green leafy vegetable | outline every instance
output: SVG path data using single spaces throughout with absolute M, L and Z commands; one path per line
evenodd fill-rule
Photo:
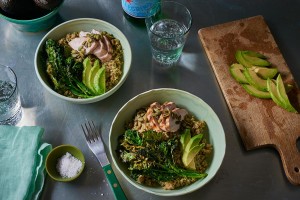
M 137 131 L 129 130 L 128 129 L 125 133 L 125 139 L 124 137 L 125 142 L 126 142 L 133 145 L 138 145 L 138 146 L 142 145 L 142 141 L 143 142 L 141 137 L 140 136 Z
M 88 88 L 83 83 L 82 85 L 82 80 L 81 75 L 83 70 L 83 66 L 81 62 L 77 62 L 71 57 L 65 58 L 64 53 L 64 49 L 55 41 L 51 39 L 47 39 L 45 46 L 45 50 L 47 55 L 47 72 L 53 84 L 54 88 L 58 93 L 63 94 L 70 92 L 74 95 L 79 97 L 88 98 L 96 95 Z
M 163 133 L 159 133 L 154 131 L 147 131 L 140 133 L 134 130 L 127 130 L 124 134 L 119 148 L 120 156 L 123 162 L 128 164 L 128 168 L 131 172 L 131 176 L 136 179 L 141 175 L 146 176 L 157 182 L 162 181 L 171 181 L 176 179 L 185 178 L 200 179 L 205 177 L 208 175 L 205 173 L 201 173 L 196 171 L 183 168 L 180 164 L 180 159 L 177 158 L 179 154 L 181 158 L 182 153 L 180 140 L 180 136 L 176 135 L 173 137 L 167 140 L 163 138 Z

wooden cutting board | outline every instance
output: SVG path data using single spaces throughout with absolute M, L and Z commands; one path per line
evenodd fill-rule
M 259 52 L 265 55 L 272 64 L 277 67 L 283 78 L 284 82 L 294 84 L 294 89 L 289 94 L 291 102 L 298 111 L 300 111 L 300 91 L 273 37 L 267 24 L 262 16 L 256 16 L 209 27 L 200 29 L 198 33 L 219 84 L 244 144 L 247 150 L 268 146 L 275 147 L 279 152 L 287 178 L 293 184 L 300 185 L 300 155 L 299 150 L 296 145 L 297 139 L 300 144 L 300 114 L 291 113 L 278 106 L 270 99 L 261 99 L 250 96 L 231 76 L 229 72 L 229 66 L 233 63 L 237 62 L 234 56 L 237 50 L 251 50 Z

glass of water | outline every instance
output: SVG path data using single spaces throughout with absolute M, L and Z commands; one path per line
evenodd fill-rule
M 17 78 L 13 70 L 10 68 L 6 66 L 0 64 L 0 125 L 15 125 L 18 123 L 22 116 L 22 112 L 20 98 L 18 91 L 17 84 Z
M 151 45 L 152 54 L 154 59 L 160 63 L 167 65 L 172 65 L 178 61 L 182 53 L 183 48 L 189 31 L 191 27 L 192 21 L 192 17 L 190 11 L 182 4 L 172 1 L 163 1 L 156 4 L 148 11 L 150 12 L 148 16 L 145 20 Z

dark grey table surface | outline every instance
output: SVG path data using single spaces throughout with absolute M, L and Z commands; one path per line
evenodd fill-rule
M 76 181 L 69 183 L 56 182 L 47 177 L 41 199 L 66 200 L 79 200 L 113 199 L 113 196 L 99 164 L 86 145 L 79 124 L 89 119 L 94 120 L 97 125 L 101 125 L 105 144 L 107 149 L 109 129 L 114 116 L 123 104 L 136 95 L 149 89 L 165 87 L 176 88 L 187 91 L 201 98 L 211 106 L 219 117 L 225 131 L 227 146 L 224 161 L 218 173 L 206 186 L 190 194 L 178 197 L 167 198 L 146 193 L 132 186 L 116 171 L 117 176 L 125 192 L 129 199 L 242 199 L 246 200 L 259 199 L 300 199 L 300 187 L 292 185 L 287 179 L 284 173 L 279 155 L 274 149 L 268 148 L 246 151 L 244 147 L 209 62 L 198 38 L 197 32 L 201 28 L 257 15 L 263 15 L 299 86 L 300 83 L 300 61 L 299 56 L 300 38 L 300 0 L 263 0 L 240 1 L 234 0 L 190 0 L 182 1 L 191 11 L 193 18 L 193 24 L 180 61 L 175 68 L 163 69 L 152 60 L 146 29 L 142 24 L 133 22 L 124 15 L 120 0 L 66 0 L 60 10 L 58 23 L 72 19 L 86 17 L 102 19 L 118 27 L 127 37 L 131 45 L 133 55 L 132 68 L 128 78 L 120 89 L 110 97 L 100 102 L 86 105 L 71 104 L 58 99 L 46 91 L 39 82 L 34 71 L 34 56 L 35 50 L 40 40 L 48 32 L 29 33 L 19 32 L 4 20 L 0 18 L 0 62 L 13 68 L 18 76 L 19 88 L 24 115 L 22 121 L 23 125 L 37 125 L 45 128 L 44 141 L 52 144 L 54 147 L 61 144 L 71 144 L 80 148 L 84 153 L 86 160 L 86 167 L 83 173 Z

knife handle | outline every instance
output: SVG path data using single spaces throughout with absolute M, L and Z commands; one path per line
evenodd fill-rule
M 105 166 L 104 165 L 103 169 L 106 177 L 113 192 L 116 199 L 117 200 L 127 200 L 127 199 L 124 192 L 123 191 L 120 184 L 119 183 L 112 168 L 110 164 L 109 164 Z

